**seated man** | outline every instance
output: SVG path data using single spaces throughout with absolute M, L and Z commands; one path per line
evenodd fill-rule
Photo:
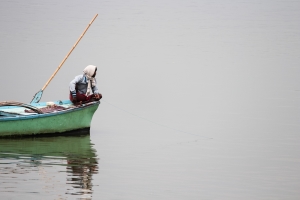
M 101 100 L 102 96 L 98 91 L 98 89 L 96 85 L 96 81 L 95 77 L 96 75 L 97 67 L 93 65 L 89 65 L 82 71 L 85 72 L 81 75 L 76 76 L 75 79 L 72 80 L 69 85 L 70 95 L 70 99 L 73 103 L 82 102 L 96 101 Z

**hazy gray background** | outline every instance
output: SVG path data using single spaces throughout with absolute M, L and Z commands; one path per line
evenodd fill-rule
M 300 199 L 300 141 L 299 108 L 300 88 L 299 84 L 300 68 L 300 1 L 186 0 L 71 1 L 15 1 L 0 1 L 0 69 L 1 101 L 10 100 L 30 102 L 33 96 L 47 81 L 96 13 L 98 17 L 46 90 L 41 101 L 50 101 L 68 98 L 68 85 L 74 76 L 81 74 L 84 67 L 90 64 L 98 66 L 98 86 L 103 96 L 103 100 L 92 121 L 91 138 L 99 158 L 99 173 L 93 177 L 95 199 L 281 199 Z

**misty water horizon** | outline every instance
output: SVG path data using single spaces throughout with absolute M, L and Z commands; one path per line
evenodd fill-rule
M 298 199 L 300 182 L 299 141 L 300 56 L 300 22 L 299 1 L 288 1 L 200 1 L 147 1 L 62 1 L 41 2 L 36 0 L 18 1 L 1 1 L 0 6 L 0 56 L 1 92 L 0 101 L 12 100 L 29 103 L 51 76 L 96 13 L 100 14 L 60 70 L 45 90 L 41 102 L 69 99 L 69 82 L 88 65 L 96 65 L 98 87 L 103 96 L 101 103 L 92 120 L 88 149 L 94 154 L 90 157 L 97 159 L 97 172 L 87 184 L 93 186 L 74 196 L 70 188 L 70 172 L 64 166 L 71 166 L 69 156 L 50 158 L 44 157 L 31 165 L 22 157 L 7 157 L 5 152 L 0 152 L 1 197 L 9 199 L 31 198 L 36 199 L 73 198 L 118 199 Z M 79 160 L 79 174 L 74 170 L 74 182 L 91 177 L 84 172 L 92 165 L 84 166 L 84 160 Z M 49 146 L 58 144 L 51 139 L 33 144 Z M 28 167 L 19 173 L 12 173 L 21 165 Z M 12 148 L 18 144 L 11 140 L 6 146 Z M 52 180 L 43 178 L 45 174 L 56 176 Z M 70 138 L 78 143 L 82 139 Z M 35 190 L 36 185 L 45 186 Z

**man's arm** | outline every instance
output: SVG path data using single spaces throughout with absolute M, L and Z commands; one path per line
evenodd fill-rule
M 97 86 L 97 82 L 95 78 L 95 86 L 92 87 L 92 90 L 94 94 L 99 94 L 99 92 Z
M 92 87 L 92 90 L 94 94 L 96 100 L 100 100 L 102 97 L 102 96 L 99 92 L 97 86 L 95 85 L 96 86 Z M 95 82 L 97 85 L 97 82 L 95 78 Z
M 81 81 L 82 77 L 82 75 L 79 75 L 77 76 L 71 81 L 69 85 L 69 89 L 72 95 L 73 99 L 74 100 L 76 101 L 77 100 L 76 93 L 76 84 Z

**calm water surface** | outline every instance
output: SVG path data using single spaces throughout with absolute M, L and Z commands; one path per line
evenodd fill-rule
M 92 147 L 89 136 L 79 136 L 77 137 L 33 138 L 27 139 L 4 139 L 0 140 L 0 144 L 1 188 L 1 192 L 2 198 L 9 199 L 21 199 L 25 197 L 29 199 L 37 199 L 41 198 L 40 194 L 50 199 L 65 199 L 66 197 L 74 195 L 78 198 L 88 199 L 92 197 L 93 189 L 93 175 L 98 173 L 98 159 L 96 154 L 96 150 Z
M 0 199 L 131 199 L 147 200 L 158 199 L 162 200 L 237 199 L 300 199 L 300 173 L 300 100 L 300 39 L 300 1 L 205 0 L 121 1 L 59 1 L 43 2 L 35 0 L 24 1 L 16 0 L 0 2 L 0 86 L 1 90 L 0 101 L 14 100 L 29 103 L 34 95 L 43 86 L 75 42 L 94 15 L 98 13 L 98 17 L 56 76 L 45 90 L 42 101 L 68 99 L 68 85 L 74 76 L 81 74 L 84 67 L 90 64 L 98 66 L 97 80 L 103 99 L 92 120 L 90 136 L 13 140 L 0 140 Z

